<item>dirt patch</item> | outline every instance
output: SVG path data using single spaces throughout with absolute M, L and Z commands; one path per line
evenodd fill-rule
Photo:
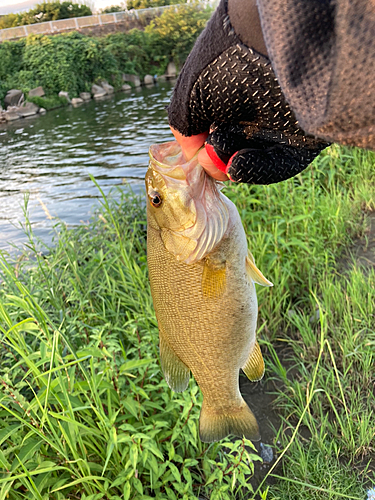
M 366 228 L 363 237 L 358 239 L 343 258 L 339 261 L 338 266 L 339 269 L 344 271 L 350 269 L 354 262 L 365 270 L 365 272 L 375 268 L 375 212 L 369 212 L 365 214 L 365 222 Z
M 253 412 L 257 420 L 260 429 L 261 441 L 255 444 L 259 455 L 263 460 L 263 462 L 254 462 L 254 475 L 249 479 L 255 491 L 264 478 L 276 459 L 275 440 L 277 432 L 281 424 L 281 419 L 279 413 L 274 408 L 273 402 L 277 396 L 276 390 L 274 385 L 270 380 L 264 379 L 262 381 L 255 383 L 250 382 L 244 375 L 240 375 L 240 390 L 243 397 Z M 272 478 L 268 478 L 267 485 L 273 484 Z

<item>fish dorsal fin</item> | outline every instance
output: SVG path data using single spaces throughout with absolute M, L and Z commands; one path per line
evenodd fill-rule
M 246 258 L 246 270 L 250 279 L 254 282 L 260 285 L 269 287 L 274 285 L 268 280 L 267 280 L 255 264 L 254 259 L 251 253 L 249 252 L 247 257 Z
M 226 266 L 224 262 L 222 266 L 213 266 L 206 260 L 203 271 L 202 278 L 202 293 L 205 298 L 214 299 L 221 297 L 225 290 L 226 284 Z
M 245 364 L 242 368 L 244 372 L 249 380 L 255 382 L 261 380 L 263 377 L 265 369 L 264 361 L 262 355 L 258 342 L 256 340 L 254 347 L 249 356 Z

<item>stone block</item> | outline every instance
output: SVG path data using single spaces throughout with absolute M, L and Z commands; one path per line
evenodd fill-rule
M 7 112 L 6 111 L 5 116 L 6 121 L 13 121 L 17 120 L 21 118 L 19 114 L 15 112 Z
M 45 94 L 44 90 L 42 86 L 40 86 L 36 88 L 30 90 L 28 94 L 29 97 L 44 97 L 45 95 Z
M 93 84 L 91 89 L 91 93 L 92 93 L 95 99 L 103 97 L 108 94 L 107 93 L 101 86 Z
M 7 93 L 4 99 L 4 104 L 6 109 L 11 106 L 20 106 L 24 101 L 24 95 L 22 91 L 16 89 L 12 89 L 7 92 Z
M 78 106 L 84 103 L 84 100 L 81 98 L 72 98 L 71 103 L 74 106 Z
M 154 84 L 154 77 L 151 75 L 146 75 L 144 78 L 144 84 L 146 85 L 150 85 Z
M 87 92 L 81 92 L 80 94 L 80 98 L 84 100 L 82 101 L 87 101 L 91 100 L 91 93 Z
M 106 82 L 102 82 L 101 86 L 106 92 L 109 95 L 114 93 L 114 87 Z
M 40 108 L 39 110 L 39 114 L 43 115 L 46 114 L 46 109 L 44 108 Z
M 132 87 L 130 85 L 126 84 L 122 85 L 122 90 L 125 91 L 131 91 Z
M 21 117 L 25 117 L 32 116 L 37 114 L 39 110 L 39 106 L 31 102 L 25 102 L 24 105 L 19 108 L 18 109 L 18 113 Z
M 177 74 L 177 69 L 175 63 L 172 61 L 168 63 L 167 70 L 166 74 L 167 78 L 176 78 Z
M 132 83 L 133 86 L 136 87 L 136 88 L 141 86 L 141 82 L 139 77 L 137 75 L 129 74 L 123 74 L 122 77 L 123 81 Z
M 60 91 L 58 95 L 60 97 L 64 97 L 70 105 L 71 102 L 68 92 L 64 91 Z

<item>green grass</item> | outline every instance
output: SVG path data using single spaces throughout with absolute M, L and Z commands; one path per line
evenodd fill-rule
M 196 432 L 202 396 L 193 380 L 184 394 L 170 392 L 161 374 L 158 353 L 157 328 L 147 278 L 144 204 L 134 196 L 122 194 L 118 202 L 103 200 L 101 210 L 89 225 L 69 231 L 59 222 L 53 247 L 40 252 L 26 217 L 25 230 L 29 236 L 29 253 L 16 258 L 4 255 L 1 261 L 0 304 L 0 499 L 78 499 L 205 498 L 214 499 L 256 498 L 249 481 L 257 455 L 248 442 L 228 440 L 208 446 L 200 442 Z M 260 341 L 266 356 L 267 375 L 278 388 L 275 407 L 282 417 L 282 427 L 277 430 L 277 463 L 271 468 L 272 484 L 263 483 L 257 492 L 264 500 L 365 498 L 365 487 L 374 483 L 375 401 L 374 391 L 375 301 L 375 274 L 354 266 L 343 268 L 340 259 L 355 238 L 365 233 L 367 211 L 375 209 L 375 154 L 353 149 L 332 147 L 315 161 L 313 166 L 296 178 L 274 186 L 230 186 L 225 191 L 238 206 L 257 265 L 275 285 L 272 289 L 258 288 Z

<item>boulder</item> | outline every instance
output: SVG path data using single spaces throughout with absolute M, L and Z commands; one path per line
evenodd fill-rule
M 87 101 L 91 100 L 91 93 L 87 92 L 82 92 L 80 93 L 80 97 L 83 101 Z
M 129 82 L 136 88 L 141 86 L 141 82 L 139 77 L 137 75 L 129 74 L 123 74 L 122 76 L 122 80 L 125 82 Z
M 91 93 L 92 93 L 95 99 L 103 97 L 108 94 L 107 93 L 101 86 L 93 84 L 91 89 Z
M 84 102 L 85 101 L 81 98 L 72 98 L 71 103 L 74 106 L 78 106 Z
M 101 83 L 101 87 L 105 90 L 108 95 L 113 94 L 114 92 L 114 87 L 107 82 L 106 81 L 102 81 Z
M 168 63 L 167 70 L 166 74 L 167 78 L 176 78 L 177 74 L 177 69 L 175 63 L 172 61 Z
M 64 97 L 70 105 L 71 102 L 68 92 L 64 91 L 60 91 L 58 95 L 60 97 Z
M 122 90 L 125 91 L 131 91 L 132 87 L 130 85 L 126 84 L 122 85 Z
M 5 113 L 5 117 L 6 121 L 14 121 L 20 119 L 21 117 L 17 112 L 11 111 L 12 112 L 7 112 Z
M 19 107 L 17 112 L 21 117 L 25 117 L 32 116 L 37 114 L 39 110 L 39 106 L 31 102 L 26 102 L 22 105 L 24 106 Z
M 36 88 L 30 90 L 28 94 L 29 97 L 44 97 L 45 95 L 45 93 L 42 86 L 40 86 Z
M 151 75 L 146 75 L 144 78 L 144 84 L 146 85 L 150 85 L 154 84 L 154 77 Z
M 46 114 L 46 109 L 44 108 L 40 108 L 39 110 L 39 114 L 43 115 Z
M 9 106 L 19 106 L 23 103 L 24 99 L 24 95 L 22 91 L 20 90 L 12 89 L 7 92 L 7 93 L 4 100 L 5 107 L 7 110 Z

